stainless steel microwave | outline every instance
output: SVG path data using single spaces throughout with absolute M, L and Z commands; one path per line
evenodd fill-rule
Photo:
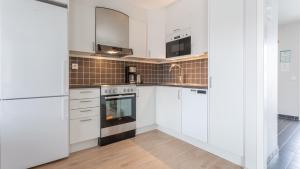
M 166 43 L 166 57 L 169 58 L 181 56 L 186 55 L 190 55 L 191 53 L 191 35 L 189 32 L 185 31 L 184 32 L 176 33 L 175 33 L 169 37 Z

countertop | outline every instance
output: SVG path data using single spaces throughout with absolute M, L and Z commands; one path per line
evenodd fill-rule
M 155 84 L 151 84 L 145 83 L 143 84 L 136 84 L 136 86 L 165 86 L 174 87 L 191 88 L 204 89 L 208 89 L 208 86 L 207 85 L 191 84 L 183 84 L 169 83 Z M 70 89 L 83 88 L 99 88 L 104 85 L 129 85 L 127 84 L 92 84 L 90 85 L 70 85 L 69 87 Z

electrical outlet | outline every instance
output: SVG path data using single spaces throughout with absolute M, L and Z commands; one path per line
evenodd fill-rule
M 78 70 L 79 67 L 77 63 L 72 63 L 72 69 L 74 70 Z

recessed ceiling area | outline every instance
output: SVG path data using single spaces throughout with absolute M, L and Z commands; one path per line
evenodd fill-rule
M 279 0 L 279 24 L 285 24 L 294 22 L 299 21 L 300 21 L 300 0 Z
M 149 9 L 154 9 L 161 8 L 167 6 L 176 1 L 177 0 L 123 0 L 126 1 L 142 8 Z

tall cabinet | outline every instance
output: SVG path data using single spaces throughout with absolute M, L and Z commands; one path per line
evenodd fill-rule
M 243 56 L 244 54 L 243 45 L 244 41 L 243 37 L 244 33 L 244 20 L 243 1 L 237 0 L 220 1 L 218 0 L 210 0 L 209 3 L 209 74 L 210 78 L 209 101 L 209 144 L 229 153 L 231 157 L 235 158 L 235 161 L 241 162 L 244 154 L 243 145 L 243 119 L 244 121 L 243 112 L 243 89 L 244 60 Z

